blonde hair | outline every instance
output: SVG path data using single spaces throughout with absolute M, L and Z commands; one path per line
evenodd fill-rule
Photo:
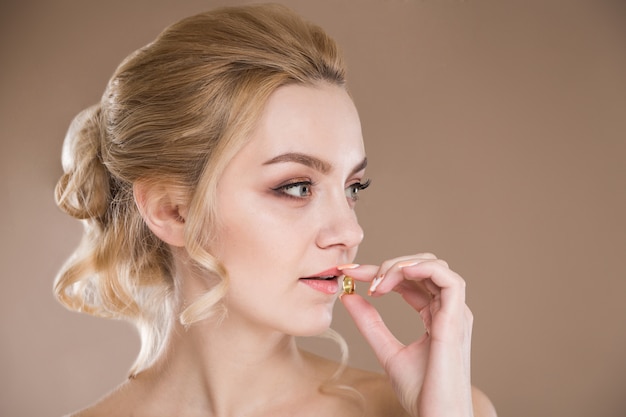
M 274 5 L 253 5 L 219 9 L 187 18 L 167 28 L 151 43 L 132 54 L 121 63 L 109 82 L 100 103 L 81 112 L 71 124 L 64 143 L 63 158 L 64 173 L 57 185 L 55 198 L 59 207 L 72 216 L 82 220 L 85 230 L 82 242 L 58 274 L 54 288 L 56 296 L 65 307 L 99 316 L 130 320 L 140 331 L 142 347 L 130 374 L 134 374 L 151 365 L 164 347 L 177 307 L 172 271 L 172 254 L 170 248 L 153 234 L 143 221 L 133 198 L 133 186 L 137 181 L 172 186 L 188 198 L 189 212 L 185 220 L 185 247 L 195 267 L 211 272 L 220 279 L 213 288 L 182 311 L 178 319 L 186 325 L 224 312 L 221 301 L 228 287 L 228 276 L 222 265 L 206 250 L 213 243 L 216 217 L 214 197 L 217 182 L 225 166 L 246 141 L 267 99 L 278 87 L 292 83 L 312 84 L 324 82 L 345 86 L 345 68 L 336 44 L 321 28 L 305 21 L 285 7 Z

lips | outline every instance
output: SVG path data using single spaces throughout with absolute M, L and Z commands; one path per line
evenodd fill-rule
M 306 280 L 329 280 L 337 278 L 337 276 L 333 275 L 329 276 L 317 276 L 301 278 L 301 279 Z
M 300 281 L 315 290 L 327 294 L 336 294 L 338 291 L 338 277 L 342 275 L 341 271 L 336 268 L 332 268 L 310 276 L 300 278 Z
M 306 280 L 331 280 L 343 275 L 343 274 L 340 270 L 335 267 L 310 276 L 301 278 L 301 279 Z

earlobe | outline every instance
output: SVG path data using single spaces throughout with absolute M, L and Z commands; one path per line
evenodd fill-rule
M 184 247 L 184 233 L 186 209 L 176 196 L 174 192 L 163 186 L 155 185 L 151 185 L 144 182 L 136 182 L 133 186 L 133 193 L 135 201 L 141 215 L 149 229 L 161 240 L 170 245 L 180 247 Z

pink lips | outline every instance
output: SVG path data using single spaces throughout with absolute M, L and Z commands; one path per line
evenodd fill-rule
M 329 269 L 316 274 L 312 275 L 308 277 L 304 277 L 305 279 L 308 278 L 326 277 L 331 276 L 339 276 L 344 274 L 341 271 L 335 267 Z
M 342 272 L 335 267 L 310 276 L 301 278 L 300 282 L 304 284 L 317 291 L 327 294 L 331 295 L 337 293 L 339 288 L 338 281 L 337 277 L 343 275 Z M 335 277 L 330 279 L 326 277 Z

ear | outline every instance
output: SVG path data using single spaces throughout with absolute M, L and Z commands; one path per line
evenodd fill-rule
M 137 181 L 133 186 L 133 193 L 135 202 L 143 219 L 151 231 L 161 240 L 170 245 L 180 247 L 184 247 L 184 233 L 185 219 L 187 212 L 187 208 L 182 197 L 180 192 L 162 185 L 156 185 L 141 181 Z

